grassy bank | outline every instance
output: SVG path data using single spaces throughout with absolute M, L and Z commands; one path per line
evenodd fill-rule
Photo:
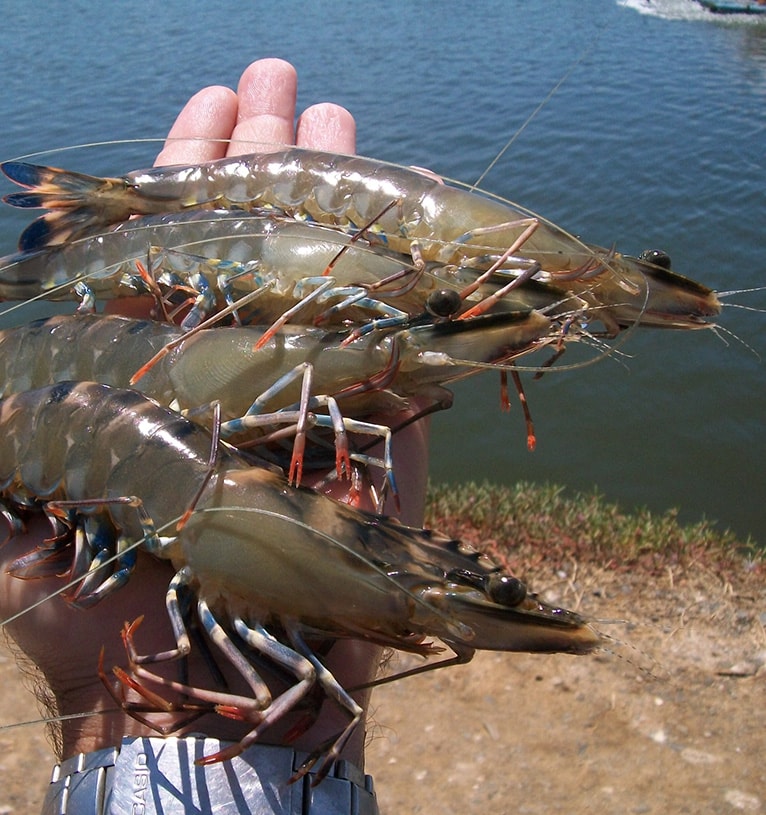
M 712 522 L 704 520 L 694 524 L 680 524 L 675 509 L 661 514 L 644 510 L 628 513 L 596 492 L 572 493 L 557 485 L 536 485 L 524 482 L 511 486 L 469 482 L 461 485 L 430 484 L 425 524 L 450 535 L 467 540 L 504 561 L 512 570 L 528 572 L 544 562 L 547 568 L 556 568 L 567 563 L 592 564 L 606 570 L 621 571 L 638 568 L 647 573 L 664 573 L 669 567 L 681 572 L 693 566 L 701 566 L 723 577 L 732 572 L 765 572 L 764 551 L 751 540 L 741 540 L 731 532 L 718 530 Z

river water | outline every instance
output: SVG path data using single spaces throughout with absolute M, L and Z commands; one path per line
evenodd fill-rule
M 252 59 L 276 55 L 293 61 L 300 73 L 299 107 L 327 99 L 346 105 L 358 119 L 360 154 L 428 167 L 448 177 L 474 182 L 513 135 L 515 140 L 482 182 L 483 187 L 527 206 L 591 242 L 635 254 L 648 247 L 668 250 L 676 269 L 721 292 L 766 286 L 763 233 L 766 210 L 766 20 L 712 16 L 692 0 L 548 0 L 543 5 L 519 1 L 362 4 L 309 2 L 216 4 L 204 2 L 36 2 L 5 0 L 0 38 L 0 158 L 104 140 L 162 137 L 188 95 L 207 83 L 235 85 L 241 71 Z M 636 332 L 622 349 L 631 357 L 549 375 L 526 386 L 538 433 L 538 451 L 528 454 L 519 410 L 501 414 L 496 377 L 488 375 L 457 386 L 455 408 L 435 418 L 430 470 L 435 480 L 552 481 L 581 491 L 596 488 L 626 506 L 679 507 L 684 520 L 710 519 L 766 543 L 765 416 L 766 316 L 731 306 L 723 311 L 721 332 Z M 157 145 L 142 143 L 48 155 L 44 161 L 97 173 L 116 173 L 151 163 Z M 0 252 L 9 253 L 29 214 L 6 212 L 0 218 Z M 765 308 L 765 292 L 727 295 L 727 304 Z

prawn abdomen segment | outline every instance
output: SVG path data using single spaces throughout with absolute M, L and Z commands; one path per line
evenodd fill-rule
M 114 315 L 79 314 L 75 315 L 59 315 L 0 331 L 0 392 L 3 396 L 44 387 L 62 381 L 89 381 L 118 386 L 125 385 L 140 363 L 149 359 L 168 342 L 180 336 L 182 331 L 174 326 L 147 320 L 136 320 Z M 141 382 L 141 391 L 154 398 L 169 404 L 173 396 L 162 370 L 147 377 Z
M 140 493 L 147 512 L 158 525 L 163 525 L 184 513 L 209 468 L 210 435 L 205 431 L 136 391 L 117 389 L 91 382 L 66 382 L 13 395 L 0 402 L 0 459 L 3 463 L 2 488 L 21 491 L 45 500 L 92 501 L 125 497 Z M 143 537 L 134 508 L 114 506 L 109 511 L 120 527 L 129 528 L 137 540 Z

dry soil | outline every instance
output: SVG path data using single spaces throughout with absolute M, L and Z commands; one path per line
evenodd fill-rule
M 367 770 L 374 775 L 382 813 L 459 813 L 489 815 L 532 813 L 766 813 L 766 763 L 763 752 L 766 730 L 766 591 L 762 574 L 744 567 L 723 578 L 708 567 L 688 568 L 682 573 L 604 572 L 583 567 L 534 576 L 535 587 L 599 621 L 596 626 L 614 639 L 612 651 L 584 657 L 480 653 L 472 663 L 406 679 L 378 689 L 374 696 Z M 40 725 L 0 731 L 0 814 L 38 813 L 53 759 Z M 35 701 L 23 687 L 13 658 L 4 650 L 0 654 L 0 725 L 35 713 Z

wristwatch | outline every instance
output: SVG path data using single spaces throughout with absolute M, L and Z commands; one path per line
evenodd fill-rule
M 76 755 L 55 766 L 41 815 L 178 815 L 190 813 L 214 813 L 218 815 L 379 815 L 372 779 L 349 761 L 337 760 L 327 777 L 316 786 L 310 786 L 315 777 L 311 772 L 291 785 L 286 782 L 308 756 L 286 747 L 255 744 L 231 760 L 202 766 L 195 765 L 195 760 L 223 749 L 229 743 L 210 738 L 193 736 L 181 738 L 124 738 L 121 746 Z

